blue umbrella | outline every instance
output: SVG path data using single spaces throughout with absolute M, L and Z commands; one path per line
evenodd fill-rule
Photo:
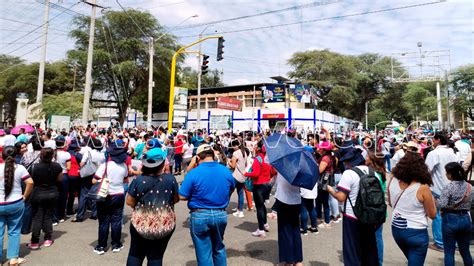
M 317 163 L 311 153 L 307 151 L 299 140 L 276 133 L 264 140 L 266 151 L 271 165 L 292 185 L 312 190 L 319 178 L 319 168 Z

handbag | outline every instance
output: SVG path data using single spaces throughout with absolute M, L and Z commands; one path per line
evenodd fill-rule
M 79 171 L 82 178 L 94 175 L 97 170 L 97 166 L 92 162 L 91 152 L 89 151 L 88 153 L 88 157 L 85 164 L 81 167 Z
M 86 197 L 92 200 L 100 202 L 105 201 L 105 200 L 108 195 L 108 193 L 110 181 L 107 176 L 107 167 L 108 163 L 106 163 L 105 170 L 103 175 L 100 181 L 94 184 L 89 191 L 89 192 Z
M 253 179 L 249 177 L 248 176 L 244 183 L 245 184 L 245 188 L 249 191 L 252 191 L 253 189 Z M 262 167 L 262 160 L 258 155 L 256 158 L 259 162 L 261 167 Z M 250 167 L 247 172 L 252 172 L 252 167 Z

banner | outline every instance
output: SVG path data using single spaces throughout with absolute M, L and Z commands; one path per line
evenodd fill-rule
M 188 89 L 186 88 L 179 87 L 175 87 L 174 92 L 174 103 L 173 118 L 173 122 L 175 123 L 179 123 L 184 124 L 187 118 L 187 103 Z
M 307 103 L 311 103 L 312 93 L 313 93 L 313 89 L 310 85 L 306 84 L 289 84 L 289 87 L 290 101 L 295 102 Z
M 241 111 L 242 109 L 242 101 L 239 100 L 234 98 L 228 97 L 219 97 L 217 101 L 217 108 L 222 109 L 237 111 Z
M 264 103 L 268 103 L 285 102 L 285 85 L 281 84 L 270 84 L 259 88 L 262 90 L 262 98 Z

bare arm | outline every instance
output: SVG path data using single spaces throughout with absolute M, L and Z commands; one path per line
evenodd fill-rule
M 188 198 L 183 196 L 179 195 L 179 200 L 186 201 L 188 200 Z
M 129 194 L 127 194 L 126 199 L 126 204 L 132 208 L 134 208 L 135 207 L 137 202 L 136 199 Z
M 195 166 L 197 163 L 197 156 L 194 156 L 191 160 L 189 165 L 188 166 L 186 170 L 188 172 L 192 170 Z
M 24 190 L 23 198 L 27 201 L 33 189 L 33 185 L 34 183 L 32 178 L 30 177 L 23 181 L 26 185 L 25 192 Z
M 432 193 L 428 185 L 421 185 L 417 192 L 417 198 L 423 205 L 426 213 L 429 218 L 434 219 L 436 216 L 437 211 L 434 198 L 433 197 Z
M 232 157 L 232 158 L 229 162 L 229 166 L 234 169 L 235 168 L 236 168 L 237 161 L 238 161 L 236 157 Z
M 322 161 L 319 166 L 319 172 L 322 173 L 325 171 L 328 165 L 326 162 Z
M 66 169 L 69 170 L 70 170 L 71 166 L 71 161 L 67 161 L 66 164 Z
M 347 198 L 347 193 L 342 191 L 338 191 L 336 192 L 333 187 L 329 186 L 327 188 L 328 193 L 330 194 L 340 202 L 344 202 Z

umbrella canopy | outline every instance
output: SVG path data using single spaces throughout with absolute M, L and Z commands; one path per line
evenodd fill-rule
M 301 142 L 294 138 L 289 137 L 287 136 L 276 133 L 265 139 L 264 142 L 270 164 L 292 185 L 312 190 L 319 178 L 319 168 L 317 163 L 311 153 L 304 149 L 304 147 Z
M 24 125 L 18 125 L 14 127 L 11 131 L 11 134 L 16 135 L 20 134 L 20 129 L 23 128 L 25 129 L 25 133 L 34 133 L 35 131 L 35 129 L 30 125 L 26 124 Z

